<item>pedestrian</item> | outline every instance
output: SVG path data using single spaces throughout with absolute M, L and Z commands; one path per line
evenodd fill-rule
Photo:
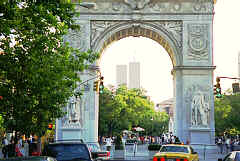
M 111 137 L 108 136 L 106 139 L 106 143 L 107 151 L 111 151 L 112 140 Z
M 29 154 L 29 145 L 28 140 L 25 140 L 23 145 L 24 145 L 25 156 L 27 156 L 28 158 Z
M 219 137 L 217 139 L 217 144 L 220 150 L 220 152 L 218 153 L 223 154 L 223 144 L 222 139 L 223 138 Z
M 175 139 L 175 144 L 181 144 L 181 142 L 179 138 L 177 136 Z
M 14 138 L 12 138 L 9 145 L 8 146 L 7 151 L 8 149 L 8 157 L 15 157 L 16 156 L 15 149 L 15 143 Z
M 226 140 L 226 151 L 227 153 L 230 152 L 230 146 L 231 140 L 232 139 L 228 138 Z
M 3 146 L 2 150 L 3 158 L 8 158 L 8 149 L 7 151 L 8 147 L 8 144 L 7 146 Z
M 23 156 L 22 152 L 22 148 L 21 150 L 22 146 L 20 141 L 19 139 L 16 145 L 15 146 L 15 150 L 17 158 L 18 157 L 22 157 Z
M 9 144 L 7 139 L 8 138 L 4 137 L 2 143 L 3 144 L 2 153 L 4 158 L 8 158 L 8 144 Z
M 232 137 L 230 140 L 230 149 L 229 147 L 230 152 L 233 151 L 233 146 L 234 142 Z

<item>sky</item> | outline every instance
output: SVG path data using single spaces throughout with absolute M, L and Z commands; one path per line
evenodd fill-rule
M 116 65 L 127 65 L 131 62 L 135 61 L 140 62 L 140 81 L 141 87 L 147 91 L 147 95 L 150 96 L 152 101 L 158 103 L 173 97 L 173 78 L 171 74 L 172 67 L 171 59 L 163 47 L 153 40 L 143 37 L 128 37 L 113 43 L 106 48 L 100 60 L 100 68 L 101 72 L 104 77 L 104 84 L 116 85 Z M 240 51 L 240 0 L 218 0 L 215 6 L 215 12 L 213 24 L 213 60 L 216 67 L 214 71 L 214 79 L 218 76 L 234 77 L 238 77 L 238 54 Z M 222 91 L 229 89 L 235 81 L 230 79 L 221 79 L 221 83 Z

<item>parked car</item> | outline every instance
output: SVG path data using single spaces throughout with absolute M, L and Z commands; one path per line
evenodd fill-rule
M 90 142 L 86 143 L 88 147 L 90 152 L 91 152 L 92 158 L 95 160 L 109 160 L 110 158 L 110 151 L 105 151 L 102 149 L 101 148 L 99 144 L 100 143 L 94 142 Z
M 5 159 L 0 159 L 0 161 L 2 160 L 3 161 L 57 161 L 55 158 L 47 156 L 32 156 L 28 157 L 16 157 Z
M 190 145 L 172 144 L 165 144 L 167 145 L 162 145 L 162 146 L 159 151 L 159 152 L 156 153 L 153 158 L 153 161 L 199 161 L 199 157 L 197 153 L 193 149 Z
M 231 151 L 233 152 L 229 152 L 222 160 L 221 158 L 217 160 L 220 161 L 240 161 L 240 151 Z
M 64 141 L 62 142 L 50 143 L 44 147 L 43 153 L 42 154 L 44 155 L 53 157 L 57 159 L 57 161 L 93 161 L 92 156 L 86 144 L 81 142 L 73 141 Z

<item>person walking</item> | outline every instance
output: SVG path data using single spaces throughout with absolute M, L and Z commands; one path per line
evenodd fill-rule
M 16 156 L 15 149 L 15 142 L 13 138 L 12 138 L 9 145 L 8 146 L 7 151 L 8 149 L 8 157 L 15 157 Z
M 226 140 L 226 152 L 229 153 L 230 151 L 231 138 L 230 140 L 229 136 Z
M 217 144 L 220 150 L 219 153 L 222 154 L 223 154 L 223 141 L 221 137 L 218 137 L 217 142 Z
M 8 158 L 8 144 L 9 144 L 7 139 L 8 138 L 4 137 L 2 142 L 3 144 L 2 152 L 3 156 L 3 158 Z
M 17 158 L 18 157 L 22 157 L 23 156 L 22 149 L 21 150 L 22 146 L 20 141 L 19 139 L 16 145 L 15 146 L 15 150 Z
M 107 137 L 106 139 L 106 143 L 107 151 L 111 151 L 112 140 L 111 137 Z

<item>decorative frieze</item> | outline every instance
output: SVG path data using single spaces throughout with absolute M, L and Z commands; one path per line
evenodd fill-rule
M 79 6 L 77 6 L 77 9 L 82 12 L 99 13 L 114 13 L 114 12 L 126 14 L 127 13 L 159 13 L 163 14 L 176 13 L 200 13 L 198 14 L 205 13 L 213 13 L 213 2 L 210 0 L 193 0 L 192 2 L 188 1 L 165 1 L 143 0 L 128 0 L 116 1 L 112 1 L 99 2 L 97 1 L 94 2 L 96 7 L 87 9 L 86 8 L 82 8 Z
M 124 0 L 124 2 L 130 6 L 132 10 L 141 10 L 151 1 L 149 0 Z
M 208 61 L 209 59 L 209 25 L 207 24 L 189 24 L 188 27 L 188 50 L 187 59 L 193 61 Z

